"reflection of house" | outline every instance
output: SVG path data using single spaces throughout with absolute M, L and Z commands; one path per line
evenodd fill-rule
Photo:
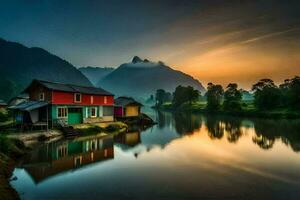
M 77 124 L 85 122 L 91 122 L 112 121 L 114 120 L 113 111 L 114 98 L 112 94 L 100 88 L 73 85 L 69 84 L 58 83 L 38 80 L 34 80 L 24 92 L 29 94 L 29 101 L 10 107 L 12 109 L 17 111 L 16 121 L 20 120 L 23 122 L 32 123 L 51 122 L 50 125 L 54 125 L 59 122 L 65 124 Z
M 83 140 L 78 140 L 58 142 L 51 143 L 38 149 L 30 154 L 24 161 L 23 166 L 33 179 L 37 183 L 47 178 L 63 172 L 76 169 L 87 165 L 93 163 L 110 159 L 114 157 L 113 141 L 112 137 L 103 137 L 101 138 L 94 138 Z
M 127 145 L 131 147 L 136 146 L 136 145 L 141 143 L 141 139 L 140 132 L 136 131 L 134 132 L 130 132 L 122 134 L 116 137 L 115 140 L 118 143 Z
M 136 101 L 132 98 L 128 97 L 120 97 L 116 99 L 115 98 L 115 102 L 114 113 L 115 117 L 135 117 L 139 116 L 141 112 L 141 108 L 142 104 Z

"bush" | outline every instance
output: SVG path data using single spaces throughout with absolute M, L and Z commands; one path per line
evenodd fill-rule
M 12 144 L 11 142 L 6 136 L 0 135 L 0 152 L 6 155 L 9 154 Z

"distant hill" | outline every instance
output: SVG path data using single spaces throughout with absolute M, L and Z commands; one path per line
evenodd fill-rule
M 52 54 L 41 48 L 35 48 L 37 47 L 30 48 L 26 47 L 21 44 L 13 42 L 9 42 L 2 39 L 0 39 L 0 99 L 6 100 L 6 101 L 17 94 L 23 89 L 34 79 L 38 79 L 68 83 L 81 85 L 92 86 L 91 82 L 78 70 L 74 66 L 68 62 Z
M 99 81 L 100 80 L 104 77 L 106 76 L 114 70 L 114 68 L 104 67 L 94 67 L 89 66 L 85 67 L 81 67 L 77 69 L 82 72 L 92 83 L 96 86 Z
M 132 62 L 123 64 L 103 78 L 98 82 L 97 86 L 100 86 L 118 95 L 124 95 L 138 97 L 147 97 L 151 94 L 154 94 L 157 89 L 164 89 L 167 91 L 173 92 L 178 85 L 188 86 L 192 86 L 199 91 L 204 92 L 205 90 L 201 83 L 195 79 L 191 76 L 179 71 L 175 70 L 161 62 L 152 62 L 146 59 L 142 59 L 136 56 L 132 59 Z

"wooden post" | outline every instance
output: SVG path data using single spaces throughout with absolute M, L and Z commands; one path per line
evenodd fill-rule
M 49 126 L 48 128 L 49 123 L 48 125 L 49 121 L 48 110 L 48 104 L 46 108 L 47 112 L 47 133 L 48 131 Z

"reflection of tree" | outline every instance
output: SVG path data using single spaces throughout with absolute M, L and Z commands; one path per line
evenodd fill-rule
M 158 121 L 158 127 L 161 129 L 165 127 L 165 114 L 163 112 L 159 111 L 157 113 L 157 119 L 158 117 L 157 123 Z
M 267 149 L 271 149 L 273 146 L 275 141 L 274 137 L 273 139 L 269 139 L 266 137 L 261 136 L 263 135 L 255 135 L 252 139 L 252 141 L 256 144 L 261 148 L 267 150 Z
M 296 152 L 300 152 L 300 121 L 298 120 L 273 120 L 259 119 L 255 119 L 257 120 L 253 120 L 255 129 L 256 135 L 253 140 L 253 142 L 257 144 L 261 147 L 265 149 L 266 145 L 271 147 L 268 148 L 271 148 L 276 138 L 280 138 L 283 143 L 287 145 L 290 145 L 292 149 Z M 265 145 L 261 144 L 262 142 L 266 143 Z M 259 145 L 259 141 L 262 146 Z
M 242 135 L 241 127 L 241 123 L 242 121 L 238 118 L 228 118 L 224 120 L 225 125 L 225 129 L 227 133 L 227 140 L 232 143 L 233 143 L 237 142 Z
M 188 113 L 175 113 L 173 116 L 173 117 L 175 121 L 175 128 L 178 134 L 182 135 L 189 134 L 193 134 L 195 130 L 199 130 L 201 127 L 202 121 L 200 116 L 199 115 L 195 115 Z
M 223 137 L 224 133 L 224 127 L 220 119 L 216 118 L 218 117 L 208 115 L 206 119 L 206 124 L 208 132 L 208 136 L 213 139 L 221 139 Z
M 158 124 L 159 129 L 162 129 L 167 126 L 171 126 L 170 125 L 172 122 L 172 114 L 167 112 L 157 111 L 156 114 L 156 120 Z
M 238 140 L 242 135 L 241 126 L 241 122 L 242 122 L 240 118 L 224 116 L 214 116 L 208 115 L 207 118 L 206 125 L 208 130 L 208 134 L 210 138 L 215 139 L 215 138 L 220 139 L 224 136 L 226 129 L 226 136 L 228 141 L 234 143 L 238 141 Z

